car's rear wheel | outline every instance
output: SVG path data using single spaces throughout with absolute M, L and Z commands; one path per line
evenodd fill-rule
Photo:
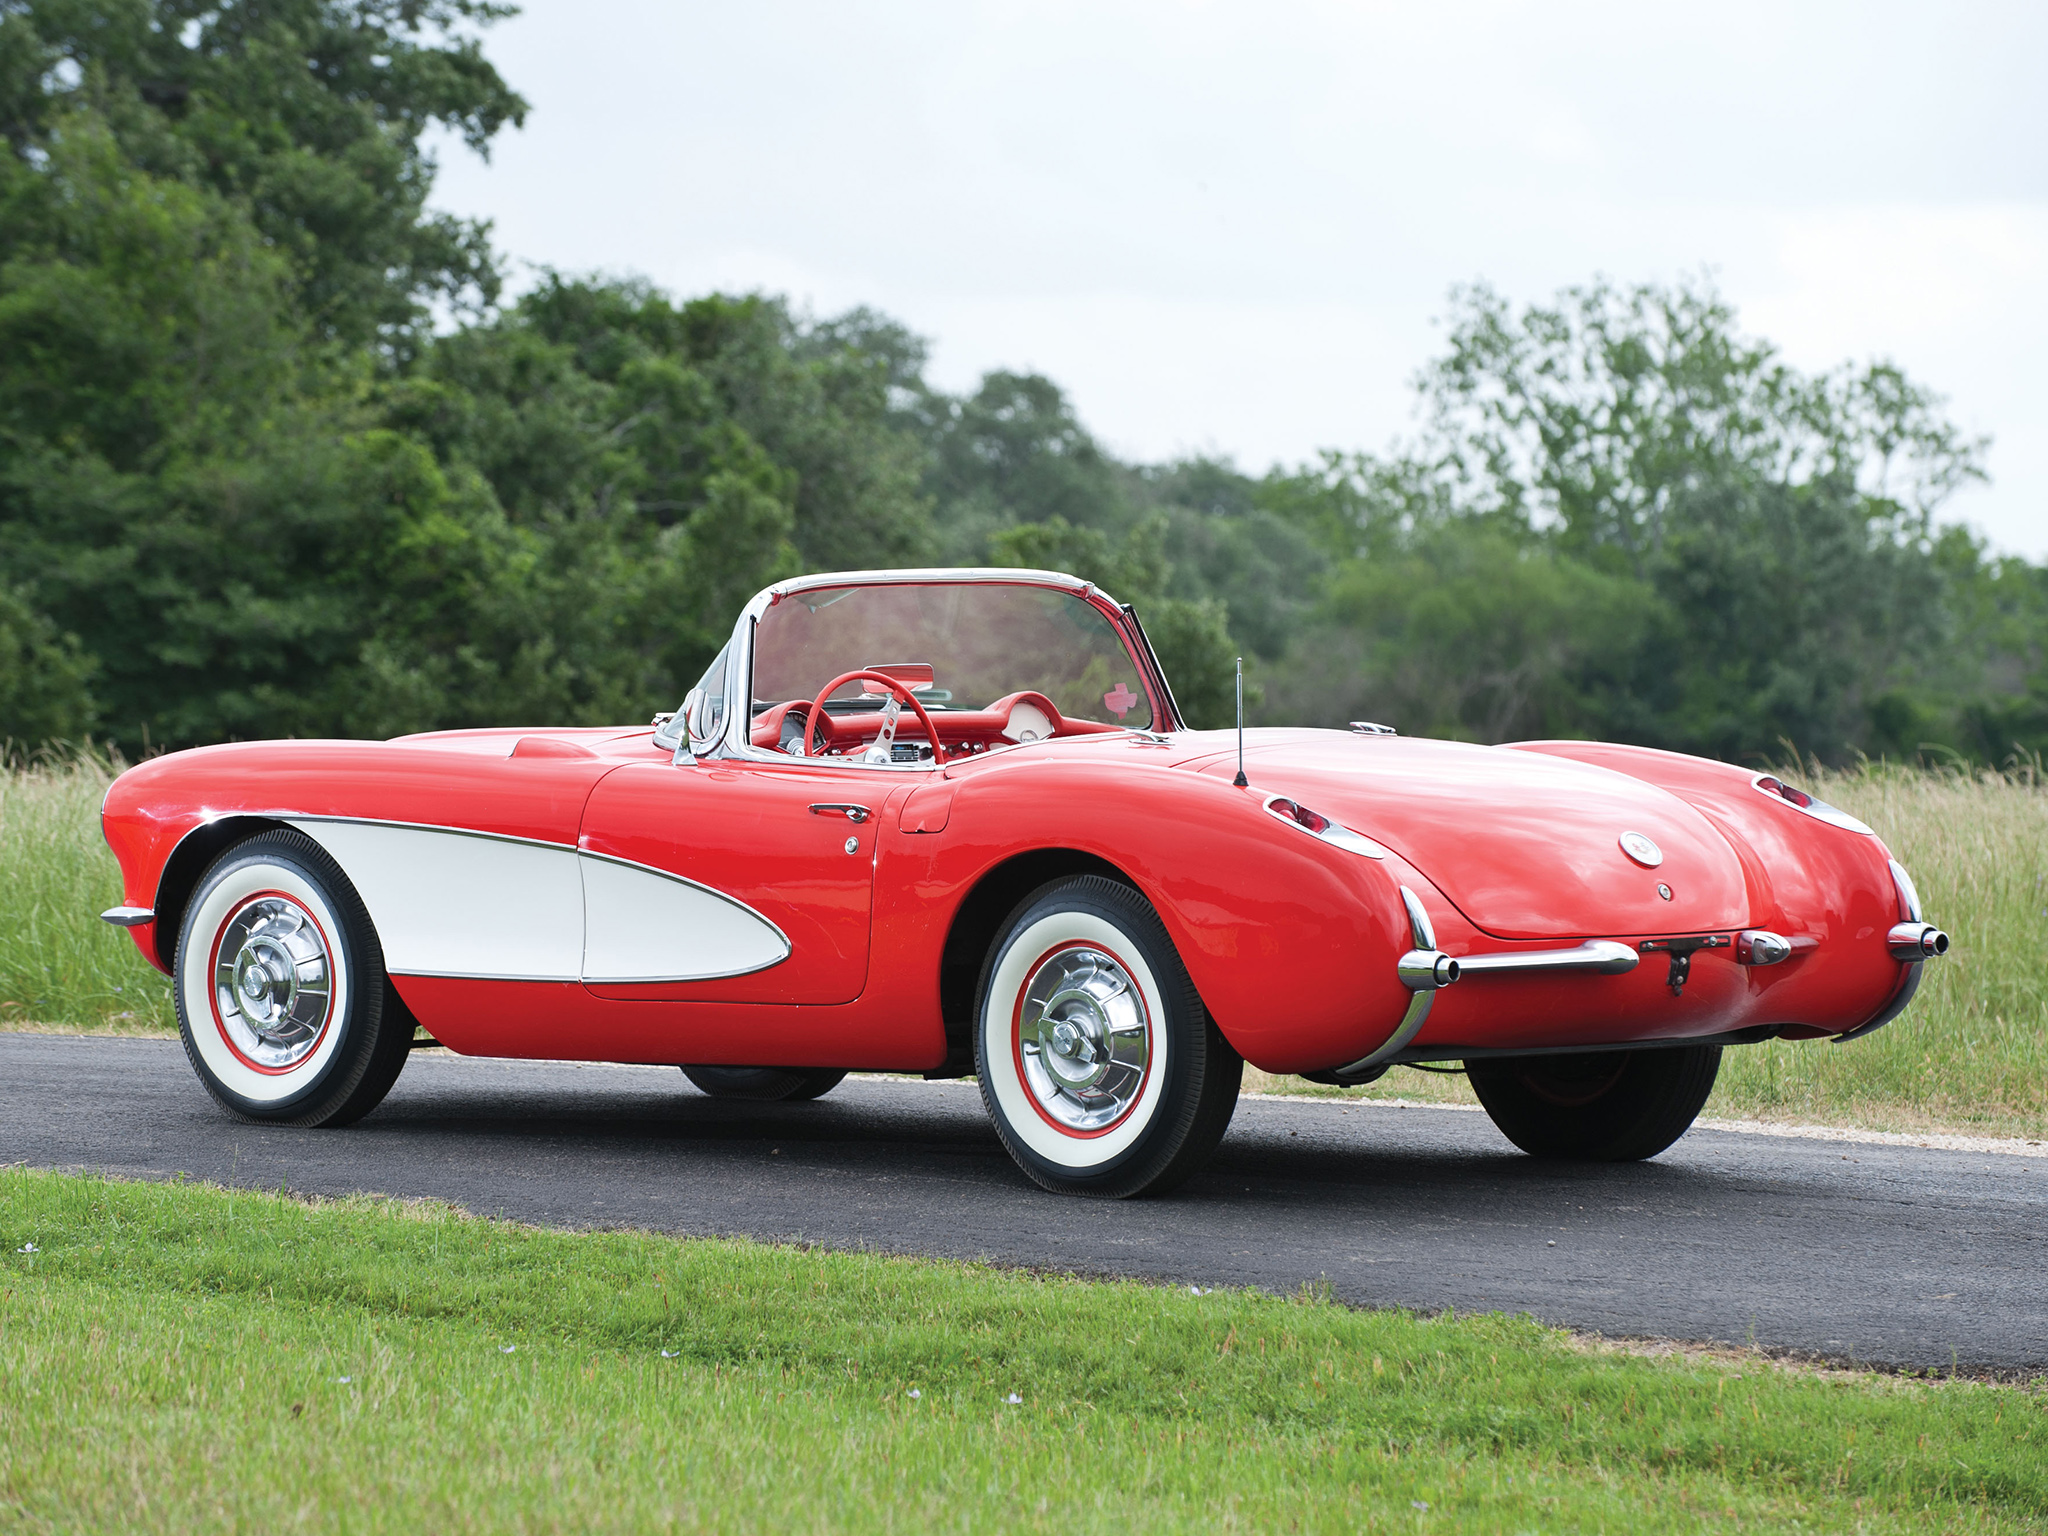
M 1716 1044 L 1641 1050 L 1472 1060 L 1465 1064 L 1468 1080 L 1493 1122 L 1514 1145 L 1537 1157 L 1594 1161 L 1625 1161 L 1651 1158 L 1672 1145 L 1693 1123 L 1715 1084 L 1722 1048 Z
M 1209 1017 L 1156 912 L 1134 889 L 1104 878 L 1084 875 L 1051 883 L 1023 901 L 998 935 L 984 966 L 978 997 L 975 1044 L 981 1093 L 1003 1144 L 1029 1178 L 1055 1192 L 1121 1197 L 1164 1192 L 1196 1171 L 1220 1142 L 1235 1106 L 1243 1064 Z
M 832 1090 L 847 1075 L 843 1070 L 685 1065 L 680 1069 L 697 1089 L 713 1097 L 740 1100 L 793 1102 L 814 1099 Z
M 226 1109 L 244 1119 L 304 1126 L 343 1126 L 374 1110 L 401 1073 L 410 1051 L 414 1020 L 389 987 L 379 941 L 359 896 L 334 860 L 311 839 L 294 830 L 274 830 L 246 840 L 225 851 L 207 871 L 189 903 L 180 933 L 173 988 L 181 1038 L 200 1080 Z

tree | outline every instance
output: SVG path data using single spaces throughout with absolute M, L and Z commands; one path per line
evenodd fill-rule
M 0 125 L 16 158 L 33 163 L 90 123 L 111 133 L 122 161 L 145 176 L 209 191 L 245 212 L 265 247 L 284 259 L 296 287 L 296 307 L 319 335 L 350 343 L 406 339 L 422 331 L 430 303 L 493 300 L 499 281 L 486 226 L 426 210 L 435 165 L 420 140 L 431 123 L 451 128 L 479 155 L 505 125 L 522 123 L 527 107 L 487 62 L 470 31 L 511 14 L 511 8 L 481 0 L 241 0 L 0 0 Z
M 1530 730 L 1609 736 L 1743 760 L 1775 758 L 1787 744 L 1837 761 L 1912 728 L 1955 734 L 1957 710 L 1931 702 L 1979 679 L 1957 674 L 1956 571 L 1937 557 L 1933 514 L 1958 487 L 1981 476 L 1982 443 L 1964 438 L 1941 414 L 1941 401 L 1886 363 L 1803 376 L 1737 329 L 1731 309 L 1705 284 L 1619 289 L 1601 282 L 1517 312 L 1484 287 L 1456 292 L 1448 350 L 1418 381 L 1428 421 L 1420 439 L 1389 459 L 1340 455 L 1262 486 L 1263 503 L 1319 540 L 1338 562 L 1316 643 L 1357 658 L 1357 694 L 1402 698 L 1413 715 L 1485 740 Z M 1431 663 L 1396 655 L 1404 646 L 1431 647 Z
M 73 636 L 59 634 L 49 619 L 34 610 L 20 594 L 0 589 L 0 752 L 36 746 L 51 740 L 82 741 L 94 727 L 94 708 L 89 686 L 93 664 Z

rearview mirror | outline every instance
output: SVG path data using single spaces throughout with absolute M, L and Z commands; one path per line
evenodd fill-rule
M 935 684 L 935 667 L 929 663 L 882 663 L 867 667 L 863 670 L 884 675 L 902 683 L 914 693 L 922 693 L 932 690 Z M 862 682 L 863 697 L 881 697 L 888 691 L 870 679 Z

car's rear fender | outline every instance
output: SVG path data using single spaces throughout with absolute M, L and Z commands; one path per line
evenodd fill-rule
M 1366 1054 L 1396 1028 L 1410 997 L 1395 975 L 1395 961 L 1412 943 L 1397 884 L 1376 860 L 1330 845 L 1264 811 L 1265 796 L 1169 769 L 1077 774 L 1073 763 L 1019 764 L 961 776 L 941 835 L 892 833 L 891 854 L 906 877 L 878 887 L 877 953 L 920 954 L 937 969 L 942 1012 L 952 1037 L 969 1018 L 983 954 L 1004 917 L 1034 888 L 1066 873 L 1101 873 L 1133 885 L 1156 909 L 1213 1018 L 1234 1047 L 1257 1065 L 1296 1071 Z

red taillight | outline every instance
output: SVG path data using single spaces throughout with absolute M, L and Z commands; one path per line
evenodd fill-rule
M 1290 800 L 1277 798 L 1269 804 L 1268 809 L 1277 815 L 1294 822 L 1312 833 L 1321 834 L 1332 825 L 1329 819 Z
M 1757 779 L 1757 787 L 1776 794 L 1790 803 L 1801 808 L 1810 807 L 1814 802 L 1810 795 L 1771 776 L 1766 775 Z

